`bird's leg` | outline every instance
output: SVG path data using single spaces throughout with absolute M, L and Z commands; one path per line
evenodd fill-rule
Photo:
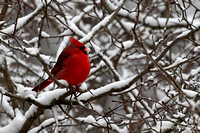
M 70 98 L 69 101 L 71 102 L 73 94 L 73 86 L 69 84 L 69 86 L 70 87 L 66 88 L 66 90 L 71 92 Z M 72 105 L 72 104 L 71 103 L 71 105 Z
M 82 91 L 80 89 L 80 85 L 76 85 L 75 88 L 76 91 L 78 92 Z
M 71 92 L 71 95 L 70 95 L 70 102 L 72 100 L 72 97 L 74 95 L 75 98 L 73 98 L 77 100 L 77 98 L 79 95 L 78 96 L 76 95 L 77 93 L 76 94 L 77 90 L 80 90 L 80 88 L 78 86 L 72 86 L 72 85 L 69 85 L 69 88 L 67 89 L 69 91 Z M 69 89 L 69 90 L 68 89 Z
M 72 91 L 73 90 L 73 86 L 69 84 L 69 86 L 65 89 L 68 91 Z
M 77 97 L 81 95 L 81 92 L 80 85 L 76 85 L 75 87 L 77 88 L 75 88 L 78 95 L 77 94 Z M 80 94 L 78 94 L 78 93 L 79 93 Z
M 73 93 L 75 98 L 73 99 L 76 99 L 78 102 L 77 97 L 80 96 L 80 95 L 81 94 L 77 95 L 79 91 L 80 93 L 80 89 L 78 85 L 75 86 L 73 86 L 72 93 Z

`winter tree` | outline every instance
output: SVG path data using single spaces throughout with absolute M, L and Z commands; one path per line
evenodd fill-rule
M 102 133 L 107 132 L 121 132 L 125 133 L 150 132 L 200 132 L 200 111 L 199 92 L 200 78 L 199 74 L 200 70 L 200 53 L 200 0 L 194 0 L 92 0 L 1 0 L 0 5 L 0 96 L 0 133 L 7 133 L 64 132 L 72 132 L 76 133 L 83 132 L 91 133 L 96 132 Z M 91 64 L 91 70 L 88 79 L 82 84 L 80 92 L 73 93 L 66 87 L 59 87 L 60 80 L 50 85 L 41 92 L 37 93 L 32 91 L 33 87 L 51 75 L 50 72 L 62 50 L 69 44 L 69 38 L 72 36 L 77 39 L 91 49 L 89 56 Z

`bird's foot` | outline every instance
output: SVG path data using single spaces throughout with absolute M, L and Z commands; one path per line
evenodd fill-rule
M 69 89 L 68 87 L 67 90 L 68 88 L 71 93 L 71 97 L 70 100 L 74 94 L 74 99 L 77 99 L 78 95 L 79 97 L 81 93 L 79 93 L 80 91 L 80 86 L 76 85 L 76 86 L 69 85 Z

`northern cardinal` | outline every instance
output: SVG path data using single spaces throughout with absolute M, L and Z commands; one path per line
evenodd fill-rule
M 80 86 L 87 78 L 89 74 L 90 70 L 90 63 L 87 53 L 88 55 L 88 53 L 90 49 L 84 46 L 84 44 L 83 44 L 74 38 L 72 36 L 70 39 L 70 45 L 65 48 L 59 56 L 57 61 L 55 65 L 51 71 L 52 75 L 58 80 L 66 80 L 70 86 Z M 41 91 L 51 83 L 54 81 L 50 78 L 49 78 L 47 79 L 33 88 L 32 91 L 37 91 L 35 92 Z

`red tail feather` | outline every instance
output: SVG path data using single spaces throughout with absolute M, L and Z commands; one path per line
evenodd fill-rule
M 52 83 L 52 80 L 48 79 L 44 81 L 33 88 L 32 91 L 37 91 L 35 92 L 41 91 L 50 84 Z

